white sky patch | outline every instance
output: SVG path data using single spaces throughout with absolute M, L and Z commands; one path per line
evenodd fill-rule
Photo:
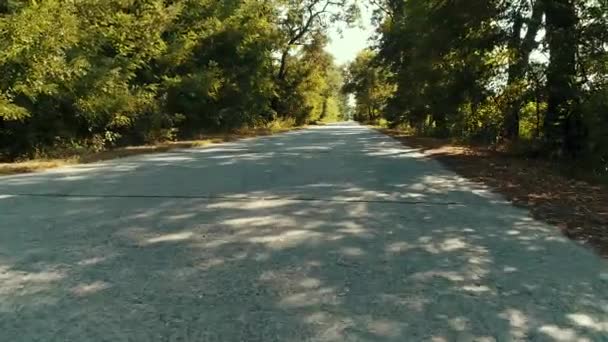
M 326 49 L 330 53 L 335 57 L 336 64 L 341 65 L 353 61 L 359 52 L 369 46 L 369 40 L 372 36 L 374 32 L 374 28 L 371 24 L 372 9 L 362 5 L 361 10 L 361 19 L 359 24 L 354 27 L 343 27 L 341 34 L 338 29 L 333 29 L 330 34 L 330 43 Z

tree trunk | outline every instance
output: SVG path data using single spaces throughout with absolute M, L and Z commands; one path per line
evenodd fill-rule
M 540 135 L 541 109 L 541 97 L 539 93 L 539 87 L 537 84 L 536 89 L 536 109 L 535 113 L 536 117 L 534 118 L 536 119 L 535 124 L 535 130 L 534 137 L 537 141 Z
M 325 97 L 322 106 L 322 112 L 321 110 L 320 120 L 325 119 L 327 115 L 327 109 L 328 105 L 329 97 Z
M 287 49 L 282 53 L 281 57 L 279 71 L 277 77 L 278 81 L 284 81 L 286 76 L 287 70 L 286 66 L 288 55 L 289 57 L 289 49 Z
M 547 73 L 548 109 L 544 123 L 545 141 L 550 151 L 559 155 L 567 154 L 572 157 L 578 156 L 584 144 L 584 126 L 579 112 L 578 99 L 579 91 L 576 79 L 576 62 L 577 40 L 576 30 L 577 18 L 574 0 L 548 0 L 546 9 L 547 23 L 547 37 L 550 54 L 550 62 Z
M 511 92 L 512 99 L 509 101 L 504 120 L 504 130 L 503 135 L 506 140 L 518 140 L 520 132 L 520 111 L 522 104 L 522 98 L 518 90 L 524 81 L 531 52 L 536 48 L 538 44 L 535 39 L 542 23 L 542 19 L 544 11 L 544 4 L 543 0 L 536 0 L 533 6 L 532 14 L 526 25 L 527 31 L 525 36 L 522 41 L 521 34 L 525 22 L 519 13 L 514 21 L 512 35 L 509 44 L 509 48 L 511 55 L 511 60 L 508 71 L 508 88 Z

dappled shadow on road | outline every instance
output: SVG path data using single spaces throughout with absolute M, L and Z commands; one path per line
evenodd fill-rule
M 466 146 L 453 144 L 445 140 L 410 136 L 394 130 L 382 130 L 404 144 L 414 147 L 421 154 L 439 161 L 452 170 L 465 177 L 488 185 L 518 206 L 528 209 L 536 219 L 558 226 L 565 236 L 588 245 L 604 256 L 608 258 L 608 187 L 597 177 L 592 177 L 590 169 L 582 170 L 580 164 L 562 160 L 550 160 L 494 150 L 486 146 Z M 592 179 L 592 183 L 581 181 L 581 179 Z
M 303 340 L 338 341 L 486 340 L 597 341 L 608 335 L 608 281 L 601 279 L 605 264 L 588 251 L 562 238 L 554 228 L 530 219 L 523 210 L 506 205 L 499 196 L 419 158 L 416 151 L 396 146 L 394 142 L 357 127 L 331 126 L 207 149 L 146 156 L 106 164 L 102 168 L 1 179 L 0 191 L 0 329 L 9 340 L 122 340 L 266 341 Z M 195 176 L 202 180 L 192 185 Z

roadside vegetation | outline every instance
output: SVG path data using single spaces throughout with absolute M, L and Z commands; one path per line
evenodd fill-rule
M 5 173 L 30 170 L 60 164 L 151 150 L 172 146 L 171 141 L 213 140 L 215 136 L 231 137 L 286 129 L 318 121 L 338 120 L 346 105 L 346 96 L 341 92 L 342 74 L 331 56 L 324 49 L 327 44 L 327 27 L 334 22 L 350 23 L 357 17 L 357 10 L 347 1 L 312 0 L 228 1 L 204 0 L 80 0 L 70 1 L 56 0 L 34 1 L 0 0 L 0 162 Z M 30 160 L 23 165 L 5 164 Z M 123 146 L 153 146 L 127 149 Z
M 388 128 L 385 132 L 428 151 L 435 151 L 438 144 L 445 153 L 432 153 L 458 172 L 491 185 L 514 201 L 531 207 L 534 212 L 555 212 L 568 235 L 608 246 L 608 220 L 605 213 L 608 176 L 608 2 L 601 0 L 472 0 L 468 1 L 376 0 L 255 0 L 233 1 L 199 0 L 61 0 L 29 1 L 0 0 L 0 174 L 27 172 L 50 167 L 195 146 L 292 129 L 307 124 L 350 118 Z M 373 9 L 376 32 L 368 48 L 346 67 L 337 65 L 326 50 L 330 30 L 358 23 L 361 5 Z
M 93 163 L 106 160 L 121 158 L 144 154 L 167 152 L 177 149 L 190 148 L 199 148 L 215 144 L 233 141 L 244 138 L 256 137 L 275 134 L 302 128 L 298 126 L 282 126 L 276 124 L 263 128 L 247 128 L 235 130 L 227 133 L 213 133 L 205 134 L 191 140 L 187 140 L 165 141 L 140 145 L 115 147 L 97 151 L 84 148 L 85 149 L 52 150 L 43 156 L 39 157 L 0 163 L 0 175 L 8 175 L 35 172 L 70 165 Z
M 559 168 L 575 168 L 598 179 L 608 177 L 608 2 L 601 0 L 493 0 L 451 1 L 375 0 L 377 35 L 375 48 L 362 52 L 347 70 L 345 90 L 356 97 L 356 120 L 374 123 L 384 121 L 391 128 L 401 127 L 415 134 L 491 146 L 519 154 L 528 158 L 561 160 Z
M 374 0 L 377 34 L 374 46 L 360 54 L 346 69 L 344 91 L 353 94 L 356 100 L 354 115 L 357 120 L 374 125 L 409 146 L 421 149 L 430 158 L 437 159 L 461 175 L 487 184 L 517 205 L 529 208 L 535 217 L 557 226 L 569 237 L 591 245 L 604 255 L 608 255 L 608 3 L 602 0 L 490 0 L 452 1 Z

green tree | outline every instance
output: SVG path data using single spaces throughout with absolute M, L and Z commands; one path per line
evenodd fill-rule
M 525 77 L 529 66 L 530 53 L 538 47 L 537 35 L 541 27 L 545 7 L 544 0 L 535 0 L 531 3 L 527 0 L 511 3 L 508 13 L 508 19 L 511 23 L 511 28 L 508 37 L 508 54 L 509 58 L 508 75 L 508 82 L 506 91 L 509 95 L 507 107 L 505 111 L 504 130 L 504 138 L 511 140 L 515 140 L 519 138 L 520 134 L 520 113 L 524 99 L 523 95 L 527 86 Z M 525 13 L 529 13 L 528 17 Z
M 378 26 L 379 62 L 393 73 L 397 90 L 389 100 L 383 116 L 394 123 L 407 123 L 425 133 L 491 142 L 512 141 L 522 138 L 535 139 L 529 146 L 543 146 L 547 155 L 591 158 L 598 169 L 604 167 L 608 160 L 607 70 L 608 38 L 608 4 L 604 1 L 560 0 L 468 1 L 373 0 L 376 9 L 374 19 Z
M 343 90 L 347 93 L 353 94 L 356 102 L 355 109 L 355 118 L 359 120 L 372 122 L 380 118 L 387 104 L 388 99 L 392 96 L 395 90 L 395 86 L 391 81 L 391 76 L 388 70 L 376 64 L 376 54 L 371 50 L 363 50 L 356 58 L 346 69 L 346 80 Z
M 545 139 L 551 150 L 561 154 L 566 153 L 573 155 L 578 154 L 584 144 L 585 134 L 579 106 L 579 86 L 577 80 L 577 67 L 576 63 L 577 47 L 577 29 L 578 21 L 574 0 L 546 0 L 547 36 L 548 44 L 551 55 L 547 73 L 548 108 L 545 120 Z
M 348 19 L 357 12 L 349 1 L 243 0 L 239 1 L 193 0 L 142 0 L 6 1 L 0 2 L 0 109 L 0 159 L 9 159 L 67 149 L 102 149 L 116 145 L 144 143 L 195 135 L 205 131 L 229 130 L 247 126 L 267 125 L 280 118 L 302 123 L 337 116 L 340 78 L 332 59 L 322 50 L 328 40 L 321 38 L 332 23 Z

